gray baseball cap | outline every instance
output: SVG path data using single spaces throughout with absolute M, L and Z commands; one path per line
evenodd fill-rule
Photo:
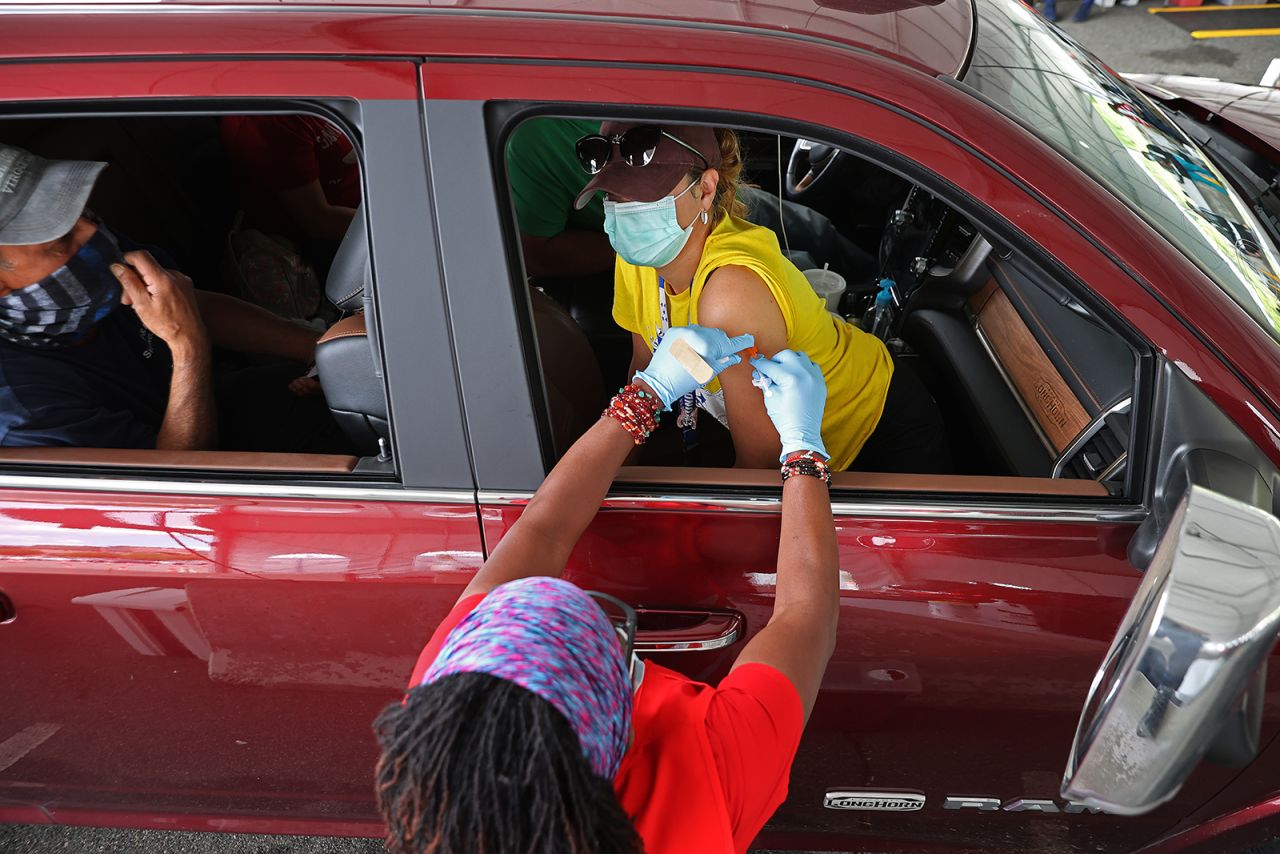
M 107 164 L 103 162 L 47 160 L 17 147 L 0 143 L 0 245 L 30 245 L 52 241 L 70 232 L 84 209 L 98 176 Z

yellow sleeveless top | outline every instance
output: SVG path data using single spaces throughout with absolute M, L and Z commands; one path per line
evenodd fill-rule
M 754 271 L 769 288 L 782 313 L 787 333 L 787 348 L 804 352 L 822 369 L 828 392 L 821 433 L 835 471 L 849 468 L 881 417 L 894 364 L 882 342 L 828 311 L 801 272 L 783 256 L 773 231 L 734 217 L 721 218 L 708 237 L 691 287 L 678 295 L 666 290 L 665 299 L 670 327 L 698 323 L 697 302 L 708 276 L 720 267 L 738 265 Z M 616 261 L 613 317 L 619 326 L 641 336 L 653 351 L 663 332 L 662 301 L 656 268 L 633 266 L 619 257 Z M 720 391 L 718 380 L 713 379 L 705 391 L 716 396 Z

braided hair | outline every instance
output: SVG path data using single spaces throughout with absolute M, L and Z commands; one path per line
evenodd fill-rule
M 395 854 L 516 854 L 587 854 L 591 852 L 642 852 L 639 836 L 614 795 L 611 782 L 593 773 L 568 720 L 551 704 L 513 682 L 482 673 L 457 673 L 411 690 L 403 703 L 395 702 L 382 711 L 373 728 L 383 750 L 376 769 L 376 799 L 388 829 L 387 849 Z

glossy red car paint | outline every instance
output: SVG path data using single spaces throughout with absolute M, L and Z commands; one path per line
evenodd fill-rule
M 473 51 L 476 56 L 560 58 L 518 31 L 529 25 L 559 32 L 561 39 L 600 28 L 579 26 L 587 21 L 612 19 L 610 28 L 627 40 L 642 40 L 644 22 L 696 23 L 704 33 L 731 26 L 781 37 L 810 36 L 872 51 L 930 73 L 956 74 L 962 69 L 972 39 L 973 8 L 961 0 L 878 0 L 874 3 L 852 3 L 845 0 L 802 0 L 784 4 L 746 0 L 728 3 L 717 0 L 658 0 L 638 9 L 633 3 L 602 0 L 587 6 L 570 2 L 470 2 L 464 0 L 436 10 L 416 0 L 394 0 L 373 4 L 325 0 L 303 4 L 236 4 L 239 10 L 229 27 L 205 28 L 206 38 L 195 52 L 217 53 L 221 45 L 234 54 L 265 52 L 274 55 L 343 53 L 332 48 L 341 41 L 349 52 L 447 55 L 455 51 L 422 50 L 420 38 L 438 25 L 449 27 L 462 18 L 496 12 L 507 13 L 507 21 L 491 18 L 483 24 L 495 41 L 491 46 Z M 125 6 L 126 14 L 112 13 L 109 27 L 128 27 L 137 40 L 127 51 L 113 50 L 99 42 L 95 15 L 69 21 L 63 16 L 56 29 L 36 23 L 15 31 L 13 56 L 81 56 L 170 55 L 183 50 L 164 36 L 173 23 L 156 24 L 155 15 Z M 174 4 L 190 12 L 197 28 L 217 14 L 219 4 Z M 286 8 L 293 19 L 282 27 L 274 19 Z M 253 13 L 254 5 L 270 11 Z M 333 11 L 314 11 L 332 5 Z
M 30 752 L 0 771 L 1 819 L 197 829 L 377 835 L 369 789 L 374 750 L 367 724 L 400 689 L 422 642 L 491 547 L 519 516 L 517 507 L 473 503 L 209 497 L 8 490 L 0 494 L 0 585 L 20 614 L 0 631 L 0 666 L 23 698 L 0 715 L 0 739 L 21 735 Z M 806 25 L 834 40 L 808 43 L 780 31 L 794 20 L 769 3 L 733 6 L 755 34 L 611 19 L 612 4 L 570 19 L 542 14 L 510 19 L 443 12 L 316 10 L 35 13 L 6 16 L 0 102 L 272 96 L 415 100 L 420 80 L 411 57 L 428 57 L 420 82 L 425 100 L 517 100 L 636 105 L 680 105 L 799 122 L 839 134 L 865 133 L 982 202 L 1056 257 L 1160 352 L 1177 363 L 1272 459 L 1280 463 L 1280 369 L 1275 345 L 1194 267 L 1109 194 L 1021 128 L 933 74 L 956 71 L 967 39 L 967 4 L 873 16 L 827 2 L 805 8 Z M 796 765 L 790 798 L 759 842 L 765 846 L 926 851 L 978 839 L 995 851 L 1129 851 L 1171 833 L 1168 850 L 1214 849 L 1217 832 L 1268 829 L 1280 753 L 1271 744 L 1280 726 L 1277 667 L 1272 666 L 1261 756 L 1244 772 L 1203 765 L 1171 804 L 1142 817 L 942 810 L 945 795 L 1054 799 L 1084 692 L 1139 579 L 1124 555 L 1135 522 L 931 516 L 913 511 L 912 502 L 879 501 L 874 507 L 837 507 L 842 576 L 840 641 Z M 688 610 L 735 608 L 756 632 L 770 613 L 778 519 L 773 510 L 740 511 L 680 498 L 626 500 L 624 485 L 573 554 L 568 577 L 643 604 Z M 841 786 L 919 789 L 930 799 L 920 813 L 862 814 L 822 809 L 822 793 Z M 700 678 L 717 678 L 741 644 L 713 652 L 657 658 Z M 722 5 L 673 2 L 659 17 L 716 18 Z M 940 20 L 949 15 L 931 47 L 892 34 Z M 49 667 L 48 650 L 76 647 L 66 666 Z
M 473 506 L 388 502 L 249 499 L 7 491 L 0 506 L 0 584 L 18 614 L 2 631 L 5 680 L 20 691 L 21 702 L 7 704 L 3 717 L 12 768 L 0 778 L 0 799 L 40 805 L 55 820 L 92 812 L 236 815 L 260 830 L 274 829 L 273 819 L 317 818 L 333 824 L 371 818 L 369 771 L 375 756 L 368 723 L 384 703 L 398 695 L 424 641 L 483 559 Z M 71 643 L 76 647 L 51 670 L 49 655 Z
M 1169 854 L 1211 845 L 1218 850 L 1246 850 L 1253 846 L 1266 846 L 1274 840 L 1274 823 L 1280 811 L 1280 798 L 1270 798 L 1256 804 L 1193 826 L 1186 830 L 1178 832 L 1142 850 L 1143 854 Z

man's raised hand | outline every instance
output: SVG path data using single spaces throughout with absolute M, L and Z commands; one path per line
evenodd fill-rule
M 176 361 L 206 356 L 209 347 L 207 334 L 194 299 L 194 288 L 190 278 L 179 272 L 163 269 L 147 251 L 131 251 L 124 256 L 132 267 L 114 263 L 110 268 L 124 289 L 122 302 L 133 307 L 143 325 L 168 345 Z

